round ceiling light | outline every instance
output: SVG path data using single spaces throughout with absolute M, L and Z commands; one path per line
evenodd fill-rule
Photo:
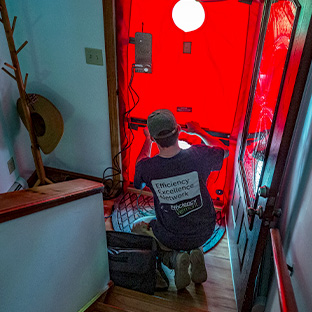
M 205 12 L 203 7 L 199 1 L 193 0 L 179 0 L 175 5 L 172 11 L 172 17 L 174 22 L 176 26 L 185 32 L 193 31 L 199 28 L 203 23 L 205 19 Z

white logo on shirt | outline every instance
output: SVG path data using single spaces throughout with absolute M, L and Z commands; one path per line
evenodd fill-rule
M 188 173 L 168 178 L 153 180 L 151 182 L 156 193 L 159 201 L 162 204 L 166 204 L 180 216 L 182 217 L 202 207 L 202 200 L 200 190 L 198 173 L 195 171 Z

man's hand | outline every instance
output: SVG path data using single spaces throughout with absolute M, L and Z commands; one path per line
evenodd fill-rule
M 186 123 L 187 128 L 184 131 L 190 134 L 194 134 L 200 137 L 205 144 L 209 146 L 220 147 L 224 150 L 224 158 L 228 157 L 229 153 L 229 149 L 228 148 L 223 142 L 207 133 L 206 131 L 201 128 L 198 122 L 193 121 L 191 122 Z
M 151 139 L 151 137 L 149 131 L 147 127 L 146 126 L 143 130 L 143 132 L 145 136 L 147 139 Z
M 145 142 L 144 142 L 141 150 L 137 158 L 136 163 L 136 164 L 142 159 L 148 157 L 150 157 L 151 153 L 152 144 L 153 142 L 151 138 L 150 134 L 147 127 L 143 129 L 143 132 L 145 136 Z
M 187 128 L 183 130 L 186 132 L 190 134 L 199 134 L 203 132 L 203 130 L 200 126 L 198 122 L 190 121 L 192 122 L 187 122 L 186 125 Z

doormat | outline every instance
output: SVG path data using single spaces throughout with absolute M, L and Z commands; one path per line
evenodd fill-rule
M 207 252 L 217 245 L 224 235 L 225 231 L 225 221 L 224 217 L 222 217 L 221 211 L 217 211 L 216 214 L 216 223 L 214 231 L 210 238 L 207 241 L 203 246 L 203 252 L 205 253 Z
M 126 192 L 122 197 L 117 199 L 114 203 L 114 210 L 112 216 L 112 224 L 115 231 L 127 232 L 131 232 L 132 227 L 134 222 L 143 217 L 155 216 L 154 205 L 152 196 L 143 195 L 130 192 Z
M 126 192 L 123 196 L 117 199 L 114 204 L 114 210 L 112 216 L 112 223 L 114 231 L 127 232 L 131 232 L 132 227 L 134 223 L 140 221 L 139 219 L 145 220 L 155 217 L 155 213 L 153 200 L 153 196 L 144 195 L 131 192 Z M 222 238 L 225 232 L 225 223 L 219 210 L 217 213 L 217 222 L 214 231 L 212 235 L 203 246 L 203 251 L 207 252 L 217 245 Z

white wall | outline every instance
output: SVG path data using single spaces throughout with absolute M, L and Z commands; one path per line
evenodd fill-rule
M 17 137 L 20 136 L 22 131 L 19 119 L 16 113 L 15 102 L 18 97 L 18 93 L 15 81 L 7 75 L 1 70 L 0 73 L 0 193 L 3 193 L 7 191 L 19 175 L 19 164 L 18 164 L 15 151 L 19 151 L 20 147 L 17 141 Z M 7 62 L 11 64 L 10 54 L 8 48 L 4 30 L 2 25 L 0 22 L 0 66 L 4 67 L 3 63 Z M 34 165 L 32 168 L 32 163 L 28 160 L 31 156 L 30 148 L 25 154 L 24 161 L 23 160 L 24 167 L 34 170 Z M 12 156 L 17 168 L 11 175 L 9 172 L 7 163 Z M 24 137 L 24 145 L 28 145 L 27 138 Z
M 283 182 L 283 192 L 281 195 L 280 207 L 282 208 L 282 217 L 280 221 L 280 229 L 283 241 L 284 249 L 286 256 L 287 264 L 294 267 L 294 271 L 291 279 L 294 290 L 299 312 L 311 311 L 312 303 L 312 279 L 311 268 L 312 250 L 311 246 L 312 238 L 311 224 L 312 216 L 312 119 L 312 67 L 311 65 L 309 76 L 301 106 L 295 132 L 295 139 L 292 144 L 291 151 L 292 152 L 287 169 L 287 173 Z M 274 281 L 269 297 L 266 311 L 279 311 L 279 305 L 276 281 Z
M 0 311 L 7 312 L 33 312 L 37 311 L 53 312 L 57 311 L 76 312 L 96 296 L 103 293 L 110 279 L 109 273 L 102 194 L 98 193 L 81 199 L 6 222 L 0 224 Z
M 49 155 L 42 154 L 44 165 L 57 168 L 100 177 L 105 168 L 111 165 L 109 121 L 108 108 L 104 40 L 103 12 L 101 0 L 95 0 L 87 3 L 82 0 L 63 0 L 48 1 L 25 0 L 21 1 L 7 1 L 7 8 L 11 20 L 17 15 L 17 21 L 14 33 L 14 38 L 17 49 L 26 39 L 29 43 L 19 54 L 19 59 L 23 76 L 28 73 L 27 93 L 37 93 L 49 99 L 60 111 L 64 120 L 64 135 L 55 150 Z M 0 90 L 0 131 L 5 133 L 5 142 L 0 141 L 0 168 L 1 172 L 7 168 L 6 164 L 10 157 L 14 155 L 19 171 L 16 176 L 20 175 L 27 179 L 34 170 L 29 138 L 24 126 L 20 121 L 16 113 L 15 103 L 19 96 L 16 84 L 11 78 L 1 71 L 0 76 L 1 85 Z M 85 47 L 101 49 L 103 52 L 104 66 L 88 65 L 85 60 Z M 11 62 L 2 24 L 0 24 L 0 62 L 2 67 L 4 62 Z M 10 186 L 15 177 L 10 178 L 1 175 L 0 180 L 10 180 L 4 188 Z

